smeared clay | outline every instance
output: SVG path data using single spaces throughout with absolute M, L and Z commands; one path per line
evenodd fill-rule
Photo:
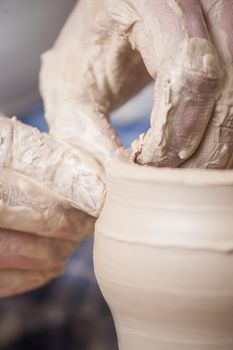
M 233 282 L 232 277 L 233 255 L 232 213 L 233 207 L 233 171 L 191 169 L 154 169 L 150 167 L 141 167 L 130 164 L 125 160 L 114 159 L 110 164 L 108 171 L 108 191 L 104 206 L 96 225 L 94 252 L 95 271 L 102 291 L 111 309 L 118 334 L 119 349 L 150 350 L 158 349 L 169 350 L 231 350 L 233 346 L 233 320 L 231 307 L 233 300 Z
M 86 214 L 73 208 L 65 201 L 51 191 L 35 182 L 23 176 L 3 168 L 0 172 L 0 215 L 1 229 L 10 229 L 25 232 L 37 234 L 46 237 L 54 237 L 74 241 L 78 241 L 88 234 L 92 233 L 93 225 L 95 220 Z
M 182 10 L 177 0 L 166 0 L 168 5 L 169 6 L 173 9 L 178 16 L 182 17 L 184 15 Z
M 5 118 L 0 118 L 0 135 L 1 139 L 0 148 L 0 163 L 1 167 L 11 169 L 32 178 L 40 184 L 60 195 L 60 199 L 73 206 L 90 214 L 97 217 L 102 205 L 105 193 L 105 177 L 103 168 L 95 159 L 86 152 L 77 148 L 72 147 L 65 143 L 40 132 L 19 122 L 15 119 L 8 120 Z
M 172 0 L 146 1 L 118 0 L 85 1 L 81 0 L 72 13 L 53 48 L 43 55 L 40 85 L 51 133 L 71 144 L 91 151 L 96 159 L 105 167 L 121 143 L 109 124 L 108 116 L 111 111 L 137 92 L 149 81 L 146 69 L 155 81 L 155 101 L 151 119 L 151 129 L 134 146 L 135 153 L 133 156 L 138 163 L 159 166 L 229 167 L 231 150 L 224 142 L 220 144 L 221 134 L 229 133 L 217 130 L 219 145 L 213 145 L 212 131 L 205 133 L 207 127 L 213 118 L 213 125 L 216 119 L 213 115 L 215 107 L 222 108 L 221 95 L 229 65 L 225 66 L 226 55 L 232 62 L 232 53 L 228 46 L 231 39 L 228 32 L 230 20 L 225 21 L 232 6 L 229 1 L 192 1 Z M 193 155 L 193 163 L 185 163 Z M 206 139 L 207 146 L 199 145 Z M 196 153 L 199 146 L 204 152 Z M 229 100 L 232 87 L 229 85 Z
M 233 164 L 232 154 L 233 150 L 233 128 L 232 130 L 233 120 L 232 114 L 233 110 L 233 96 L 232 92 L 233 88 L 233 51 L 231 33 L 227 30 L 231 19 L 231 9 L 232 3 L 223 1 L 215 4 L 208 3 L 213 7 L 207 8 L 209 12 L 214 11 L 212 18 L 208 23 L 212 35 L 212 39 L 218 50 L 224 72 L 224 79 L 222 83 L 220 95 L 219 93 L 206 134 L 205 138 L 202 142 L 198 150 L 191 159 L 182 166 L 186 167 L 194 167 L 217 168 L 232 168 Z
M 165 2 L 180 18 L 180 27 L 184 39 L 179 42 L 177 32 L 175 36 L 162 24 L 163 20 L 157 16 L 153 29 L 154 37 L 156 38 L 155 51 L 159 51 L 165 59 L 163 64 L 159 66 L 157 79 L 155 87 L 155 103 L 151 119 L 151 129 L 133 145 L 133 155 L 138 163 L 158 166 L 216 168 L 232 168 L 232 108 L 232 75 L 233 51 L 231 30 L 232 5 L 231 1 L 213 1 L 200 1 L 202 7 L 192 12 L 187 10 L 188 2 L 182 1 L 169 1 Z M 174 44 L 171 40 L 177 36 L 177 51 L 172 49 Z M 173 55 L 171 61 L 167 58 L 172 51 Z M 171 21 L 173 26 L 177 17 L 173 17 Z M 161 38 L 165 40 L 161 50 Z M 197 4 L 199 2 L 190 2 L 190 6 Z M 138 37 L 137 30 L 134 37 Z M 186 60 L 192 63 L 187 65 Z M 206 32 L 201 30 L 207 28 Z M 168 33 L 171 39 L 167 37 Z
M 86 150 L 90 153 L 105 167 L 120 144 L 119 139 L 109 123 L 108 116 L 111 111 L 125 102 L 149 82 L 151 78 L 144 67 L 141 55 L 132 49 L 128 39 L 128 32 L 130 27 L 138 18 L 131 3 L 104 0 L 98 1 L 79 1 L 76 7 L 67 22 L 54 46 L 42 56 L 42 67 L 40 75 L 40 89 L 45 105 L 45 115 L 52 134 L 68 143 Z
M 198 84 L 202 84 L 206 91 L 203 91 L 203 96 L 199 95 L 194 82 L 192 89 L 187 94 L 190 101 L 200 103 L 200 99 L 205 98 L 205 105 L 212 104 L 213 106 L 215 101 L 212 97 L 217 96 L 220 86 L 219 82 L 222 78 L 222 70 L 216 53 L 213 47 L 209 41 L 205 39 L 195 38 L 184 40 L 180 46 L 180 52 L 174 63 L 166 64 L 162 73 L 163 79 L 159 84 L 162 84 L 163 90 L 162 100 L 160 104 L 161 109 L 157 110 L 156 119 L 151 120 L 152 125 L 148 133 L 140 138 L 133 146 L 133 152 L 136 161 L 142 164 L 148 164 L 158 166 L 170 166 L 175 167 L 191 156 L 195 152 L 196 148 L 199 144 L 211 116 L 209 112 L 210 108 L 206 108 L 206 113 L 202 115 L 202 119 L 198 121 L 186 118 L 186 122 L 187 126 L 182 125 L 185 134 L 185 127 L 194 129 L 190 138 L 184 138 L 182 134 L 178 137 L 174 122 L 173 114 L 176 110 L 181 95 L 185 93 L 184 89 L 187 85 L 187 80 L 194 80 Z M 176 138 L 180 141 L 179 146 L 173 143 L 174 133 Z

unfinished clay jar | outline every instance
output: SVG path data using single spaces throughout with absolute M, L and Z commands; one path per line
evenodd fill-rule
M 233 344 L 233 171 L 177 169 L 158 169 L 127 164 L 115 158 L 110 165 L 108 176 L 108 189 L 105 205 L 96 226 L 94 253 L 95 271 L 101 290 L 111 309 L 116 326 L 120 350 L 233 350 Z

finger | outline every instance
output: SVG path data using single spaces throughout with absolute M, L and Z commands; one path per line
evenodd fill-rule
M 120 145 L 119 140 L 108 120 L 108 114 L 112 110 L 126 101 L 148 83 L 150 79 L 142 62 L 142 58 L 137 52 L 132 50 L 127 38 L 127 28 L 123 28 L 123 32 L 120 32 L 113 22 L 115 13 L 110 13 L 109 6 L 109 1 L 80 0 L 62 31 L 53 48 L 42 56 L 42 66 L 40 76 L 40 89 L 44 101 L 46 114 L 51 133 L 71 144 L 85 149 L 92 153 L 104 166 L 110 159 Z
M 34 179 L 36 181 L 43 185 L 48 189 L 59 194 L 61 198 L 73 206 L 94 216 L 98 216 L 102 206 L 105 192 L 105 175 L 102 166 L 90 155 L 84 151 L 73 147 L 55 139 L 48 135 L 41 133 L 36 129 L 25 125 L 19 122 L 14 118 L 12 119 L 0 118 L 0 167 L 10 169 Z
M 49 281 L 53 278 L 59 275 L 62 272 L 59 270 L 50 270 L 42 271 L 38 270 L 34 271 L 10 270 L 0 270 L 0 297 L 7 297 L 31 290 L 43 285 Z
M 142 164 L 151 164 L 159 166 L 176 166 L 183 162 L 195 152 L 201 140 L 210 118 L 222 77 L 221 66 L 216 52 L 209 39 L 209 35 L 204 21 L 199 1 L 188 1 L 184 0 L 176 1 L 141 1 L 131 2 L 141 15 L 141 19 L 134 25 L 130 40 L 135 42 L 144 59 L 147 69 L 156 80 L 155 89 L 155 100 L 151 118 L 151 127 L 147 134 L 138 143 L 135 152 L 136 161 Z
M 88 234 L 93 233 L 93 227 L 95 218 L 71 207 L 63 202 L 52 192 L 23 177 L 22 175 L 12 173 L 10 170 L 2 169 L 0 172 L 0 224 L 1 228 L 30 232 L 43 236 L 51 237 L 55 237 L 68 240 L 78 241 L 87 236 Z
M 232 29 L 233 7 L 232 1 L 226 0 L 219 2 L 208 1 L 202 1 L 207 25 L 213 42 L 216 47 L 224 69 L 224 79 L 222 91 L 218 99 L 214 108 L 213 113 L 204 138 L 197 152 L 188 162 L 183 164 L 186 167 L 219 168 L 231 168 L 233 165 L 232 153 L 233 155 L 233 93 L 233 38 Z
M 57 240 L 39 237 L 26 233 L 0 229 L 0 270 L 7 269 L 15 269 L 40 270 L 61 269 L 64 264 L 65 259 L 67 259 L 76 247 L 76 244 L 63 240 Z

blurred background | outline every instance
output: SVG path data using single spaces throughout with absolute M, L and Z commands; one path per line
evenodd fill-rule
M 98 287 L 94 274 L 92 257 L 93 237 L 83 242 L 67 263 L 64 275 L 45 286 L 32 292 L 11 298 L 0 299 L 0 350 L 115 350 L 117 347 L 115 331 L 111 315 Z M 0 110 L 9 116 L 16 115 L 24 122 L 46 132 L 47 126 L 43 116 L 43 108 L 38 91 L 38 75 L 40 63 L 40 55 L 52 45 L 76 1 L 75 0 L 0 0 Z M 124 145 L 128 147 L 135 138 L 149 128 L 149 118 L 152 107 L 153 95 L 153 87 L 150 85 L 128 103 L 113 113 L 111 117 L 112 123 Z

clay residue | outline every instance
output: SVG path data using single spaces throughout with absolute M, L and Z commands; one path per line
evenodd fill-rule
M 164 66 L 157 79 L 156 84 L 156 89 L 161 92 L 160 99 L 152 111 L 151 123 L 151 127 L 144 137 L 139 140 L 136 150 L 134 145 L 133 155 L 139 164 L 148 164 L 156 166 L 169 166 L 174 167 L 178 166 L 191 156 L 195 151 L 201 140 L 211 116 L 212 109 L 216 99 L 220 84 L 219 83 L 222 76 L 222 70 L 216 53 L 211 43 L 207 39 L 191 38 L 184 40 L 180 46 L 180 53 L 174 62 Z M 201 81 L 206 90 L 205 95 L 205 100 L 202 99 L 200 88 Z M 198 120 L 193 114 L 198 112 L 196 109 L 198 105 L 199 116 Z M 192 89 L 189 89 L 190 81 L 192 82 Z M 182 109 L 177 114 L 177 108 Z
M 168 5 L 178 16 L 182 17 L 184 14 L 180 5 L 177 0 L 166 0 L 166 1 Z
M 41 133 L 37 130 L 18 122 L 16 119 L 10 120 L 3 118 L 0 119 L 1 129 L 1 136 L 2 142 L 0 146 L 0 163 L 3 168 L 11 169 L 30 178 L 33 178 L 34 181 L 55 193 L 64 201 L 77 208 L 93 216 L 97 216 L 102 206 L 105 194 L 105 173 L 103 168 L 93 157 L 83 150 L 71 146 L 48 135 Z
M 52 191 L 29 179 L 10 170 L 2 169 L 0 173 L 0 220 L 2 229 L 9 229 L 32 233 L 42 236 L 49 237 L 53 237 L 75 241 L 79 241 L 80 239 L 93 232 L 94 218 L 78 210 L 73 208 L 63 199 L 63 200 Z

